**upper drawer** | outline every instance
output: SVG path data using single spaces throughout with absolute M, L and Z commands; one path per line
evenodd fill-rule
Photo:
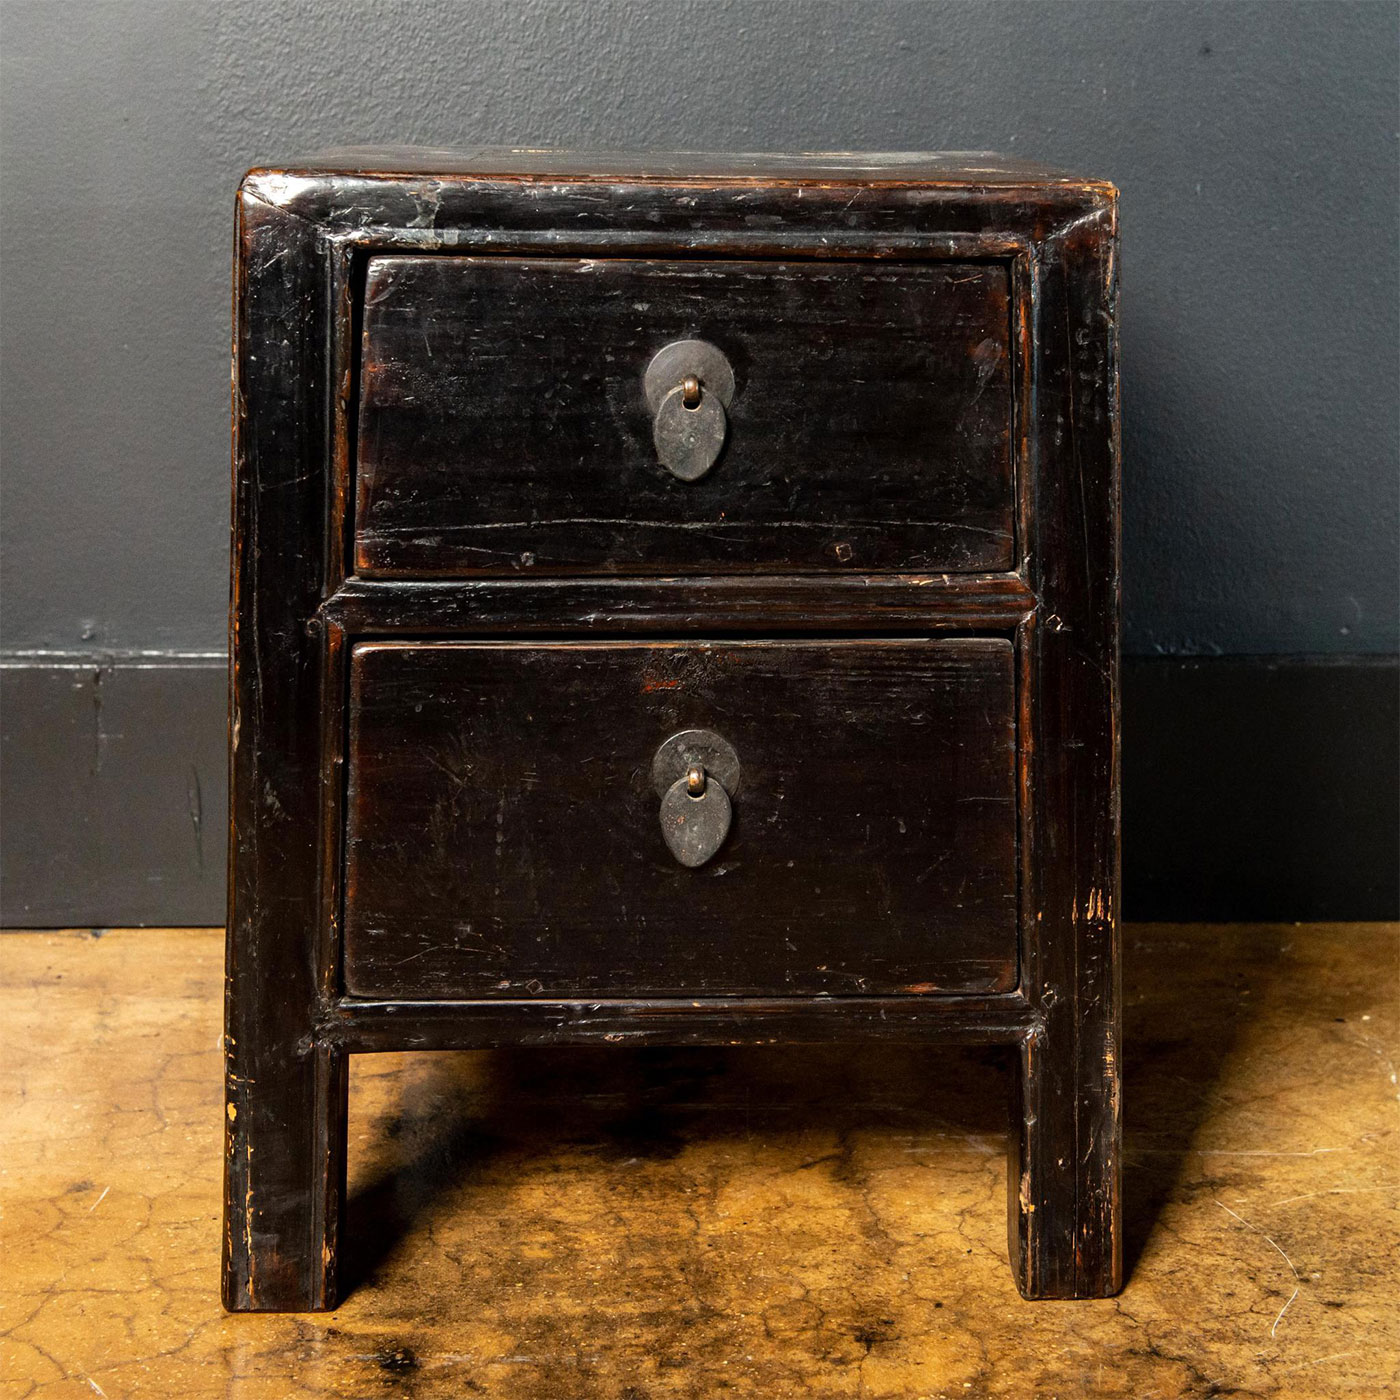
M 425 575 L 534 571 L 615 574 L 848 569 L 858 571 L 999 571 L 1014 567 L 1009 269 L 1001 263 L 766 262 L 418 256 L 373 258 L 367 270 L 359 408 L 355 567 L 362 574 Z M 704 338 L 724 353 L 736 379 L 722 456 L 700 480 L 680 481 L 658 462 L 643 379 L 649 362 L 664 345 L 687 338 Z

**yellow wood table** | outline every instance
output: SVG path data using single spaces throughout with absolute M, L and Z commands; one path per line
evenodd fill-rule
M 1397 1091 L 1400 925 L 1130 926 L 1125 940 L 1127 1289 L 1116 1300 L 1022 1303 L 1006 1266 L 1003 1218 L 1007 1069 L 1000 1052 L 901 1048 L 544 1051 L 373 1056 L 355 1060 L 351 1093 L 351 1283 L 374 1278 L 329 1315 L 224 1315 L 219 1303 L 222 931 L 176 929 L 0 935 L 0 1395 L 22 1397 L 488 1396 L 495 1400 L 661 1400 L 665 1397 L 1026 1397 L 1383 1396 L 1400 1372 L 1400 1104 Z

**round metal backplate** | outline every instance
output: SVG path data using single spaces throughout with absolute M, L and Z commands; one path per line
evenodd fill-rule
M 702 340 L 692 339 L 672 342 L 661 349 L 652 359 L 645 373 L 644 390 L 650 408 L 654 414 L 668 392 L 678 386 L 687 375 L 693 375 L 700 380 L 703 390 L 716 396 L 725 408 L 729 408 L 735 388 L 733 371 L 726 357 L 716 346 Z
M 737 790 L 741 774 L 740 762 L 734 748 L 718 734 L 704 729 L 691 729 L 674 734 L 662 744 L 654 756 L 651 772 L 652 785 L 657 795 L 663 797 L 677 781 L 685 777 L 690 766 L 697 763 L 732 796 Z

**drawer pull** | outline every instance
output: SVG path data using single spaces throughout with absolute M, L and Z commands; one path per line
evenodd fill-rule
M 658 459 L 678 480 L 695 481 L 706 474 L 718 458 L 727 436 L 727 408 L 732 398 L 735 378 L 724 354 L 706 341 L 688 340 L 674 342 L 656 353 L 647 369 L 644 382 L 646 397 L 654 415 L 653 436 Z
M 718 851 L 727 836 L 732 821 L 732 806 L 728 795 L 722 785 L 698 766 L 692 770 L 694 783 L 689 776 L 677 780 L 662 798 L 660 817 L 663 834 L 669 848 L 679 863 L 692 869 L 703 865 Z
M 727 430 L 727 422 L 724 410 L 716 396 L 700 392 L 694 409 L 684 405 L 685 385 L 679 385 L 667 394 L 657 412 L 654 425 L 654 440 L 658 458 L 663 466 L 681 481 L 694 481 L 705 475 L 715 463 L 723 446 Z
M 653 785 L 661 799 L 659 817 L 664 838 L 676 861 L 689 868 L 699 867 L 712 858 L 724 843 L 732 822 L 731 789 L 737 787 L 740 770 L 736 752 L 721 736 L 705 730 L 689 730 L 673 736 L 659 748 L 652 762 Z

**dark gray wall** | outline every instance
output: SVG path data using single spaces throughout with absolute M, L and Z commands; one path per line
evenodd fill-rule
M 392 0 L 0 0 L 0 786 L 3 923 L 211 922 L 221 918 L 229 284 L 233 189 L 246 166 L 355 143 L 482 143 L 707 149 L 998 148 L 1113 178 L 1123 188 L 1126 647 L 1140 657 L 1125 684 L 1125 869 L 1130 917 L 1384 916 L 1397 908 L 1395 745 L 1400 672 L 1355 656 L 1397 650 L 1400 382 L 1397 4 L 969 3 L 874 0 L 502 0 L 498 3 Z M 1335 660 L 1312 668 L 1266 658 L 1304 652 Z
M 1397 10 L 1394 4 L 1048 4 L 535 0 L 477 3 L 7 0 L 0 13 L 3 66 L 3 571 L 5 648 L 219 649 L 224 639 L 228 286 L 232 189 L 245 166 L 353 142 L 484 142 L 709 149 L 954 148 L 1020 152 L 1114 179 L 1123 188 L 1127 650 L 1138 653 L 1376 652 L 1396 648 L 1398 551 Z

